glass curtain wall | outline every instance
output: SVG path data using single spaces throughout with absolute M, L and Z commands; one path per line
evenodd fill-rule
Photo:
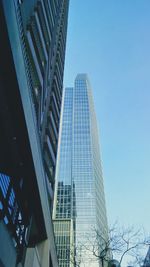
M 54 218 L 69 218 L 73 220 L 74 242 L 75 242 L 74 247 L 75 258 L 81 261 L 80 266 L 88 267 L 91 266 L 95 267 L 99 266 L 97 259 L 87 250 L 93 248 L 89 246 L 90 242 L 94 242 L 94 228 L 102 232 L 107 236 L 107 223 L 105 203 L 104 190 L 100 156 L 99 147 L 98 133 L 93 101 L 89 80 L 86 74 L 78 74 L 75 80 L 75 84 L 74 88 L 65 88 L 64 101 L 62 109 L 61 132 L 60 137 L 59 150 L 57 162 L 56 183 L 54 207 Z M 84 249 L 86 245 L 89 249 Z M 78 253 L 80 250 L 80 260 Z M 69 190 L 65 189 L 69 186 Z M 67 191 L 69 195 L 65 195 Z

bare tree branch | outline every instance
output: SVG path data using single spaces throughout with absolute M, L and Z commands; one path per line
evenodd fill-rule
M 92 252 L 93 256 L 95 256 L 102 264 L 102 266 L 104 266 L 104 262 L 109 262 L 111 258 L 117 257 L 120 264 L 120 266 L 125 256 L 130 255 L 137 262 L 141 262 L 140 251 L 146 246 L 150 245 L 150 237 L 145 235 L 145 232 L 141 229 L 135 230 L 133 226 L 125 228 L 123 226 L 122 228 L 118 227 L 117 223 L 115 223 L 109 230 L 108 235 L 105 233 L 96 229 L 94 229 L 95 235 L 95 239 L 93 242 L 92 247 L 86 245 L 85 248 L 90 251 Z

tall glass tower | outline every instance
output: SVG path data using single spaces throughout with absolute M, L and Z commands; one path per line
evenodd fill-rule
M 61 129 L 58 152 L 56 178 L 55 198 L 54 205 L 54 212 L 53 216 L 55 220 L 54 223 L 56 238 L 57 250 L 58 248 L 58 227 L 55 227 L 56 222 L 61 224 L 64 219 L 70 219 L 70 225 L 73 224 L 71 235 L 71 240 L 73 240 L 75 247 L 85 245 L 92 236 L 94 228 L 107 233 L 107 223 L 104 192 L 103 181 L 99 148 L 98 132 L 94 107 L 90 84 L 86 74 L 78 74 L 75 80 L 75 84 L 74 88 L 66 88 L 64 94 L 64 98 L 62 110 Z M 84 259 L 83 266 L 81 260 L 81 266 L 89 267 L 90 266 L 99 266 L 99 263 L 95 261 L 92 255 L 88 252 L 84 250 Z M 61 246 L 61 239 L 59 238 L 59 250 Z M 70 261 L 72 264 L 71 256 L 70 254 Z M 59 237 L 62 233 L 59 232 Z M 75 249 L 75 254 L 77 253 Z

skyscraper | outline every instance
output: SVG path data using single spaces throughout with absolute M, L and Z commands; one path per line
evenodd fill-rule
M 67 24 L 69 0 L 1 0 L 0 5 L 0 78 L 0 195 L 0 244 L 3 239 L 3 249 L 0 249 L 0 263 L 6 267 L 27 266 L 25 267 L 36 266 L 48 267 L 51 266 L 58 266 L 54 240 L 53 228 L 51 219 L 53 196 L 55 170 L 57 151 L 58 135 L 62 94 Z
M 87 241 L 87 236 L 92 238 L 93 234 L 93 227 L 107 234 L 107 223 L 105 202 L 103 181 L 99 148 L 98 132 L 90 83 L 86 74 L 78 74 L 75 80 L 75 84 L 74 88 L 66 88 L 64 92 L 64 99 L 62 108 L 61 129 L 58 151 L 55 194 L 53 216 L 55 226 L 56 220 L 60 224 L 64 219 L 73 220 L 73 225 L 72 234 L 74 238 L 75 255 L 77 252 L 77 246 L 84 245 Z M 99 266 L 91 254 L 84 250 L 84 261 L 82 266 Z M 60 266 L 64 266 L 62 256 L 61 254 L 59 261 Z M 57 230 L 55 228 L 56 236 L 58 236 Z M 71 255 L 70 256 L 70 263 L 72 262 Z M 59 248 L 61 245 L 59 242 Z

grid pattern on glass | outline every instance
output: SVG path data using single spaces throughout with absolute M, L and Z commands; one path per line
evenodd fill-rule
M 71 221 L 70 219 L 66 220 L 61 220 L 57 219 L 59 220 L 54 220 L 54 225 L 55 241 L 57 245 L 57 253 L 59 264 L 60 267 L 70 267 L 70 254 L 71 256 L 70 249 L 72 240 L 71 231 Z
M 78 75 L 75 81 L 74 96 L 74 121 L 73 152 L 73 180 L 75 184 L 76 202 L 76 243 L 81 245 L 87 242 L 87 236 L 92 239 L 93 232 L 92 234 L 93 227 L 103 231 L 107 233 L 107 223 L 103 183 L 99 148 L 98 135 L 97 125 L 92 96 L 89 82 L 87 77 L 84 73 L 80 75 Z M 92 265 L 92 255 L 85 255 L 85 266 Z M 93 258 L 93 266 L 98 266 L 98 263 L 94 262 Z
M 61 138 L 59 156 L 59 164 L 57 180 L 57 195 L 56 214 L 56 218 L 71 218 L 71 198 L 72 170 L 72 122 L 73 110 L 72 106 L 73 102 L 73 90 L 72 88 L 68 88 L 65 92 L 64 105 L 66 107 L 63 111 L 63 117 L 62 121 L 63 121 L 61 133 Z
M 60 140 L 60 155 L 57 162 L 58 167 L 56 193 L 57 195 L 54 210 L 56 210 L 56 218 L 72 218 L 73 222 L 73 229 L 74 233 L 75 247 L 85 244 L 87 241 L 87 236 L 93 239 L 93 228 L 99 229 L 107 233 L 107 223 L 104 194 L 103 181 L 99 148 L 98 133 L 93 101 L 89 82 L 86 75 L 82 74 L 77 76 L 74 88 L 65 88 L 62 122 L 62 130 Z M 92 254 L 84 252 L 84 266 L 86 267 L 90 265 L 95 267 L 100 265 L 93 258 Z
M 104 194 L 104 190 L 103 179 L 101 163 L 100 154 L 99 143 L 98 130 L 96 118 L 96 114 L 95 114 L 93 98 L 91 92 L 91 90 L 88 90 L 89 99 L 90 113 L 91 134 L 92 156 L 93 154 L 93 170 L 95 185 L 95 198 L 96 216 L 96 220 L 99 230 L 103 229 L 104 232 L 107 236 L 107 224 L 106 207 Z
M 91 139 L 90 132 L 89 104 L 86 84 L 86 80 L 82 79 L 76 79 L 75 83 L 74 94 L 74 133 L 73 164 L 73 179 L 75 184 L 76 200 L 76 234 L 77 242 L 81 240 L 81 235 L 86 234 L 91 231 L 91 227 L 95 222 L 95 218 L 94 207 L 95 205 L 94 198 L 93 177 L 92 160 Z

